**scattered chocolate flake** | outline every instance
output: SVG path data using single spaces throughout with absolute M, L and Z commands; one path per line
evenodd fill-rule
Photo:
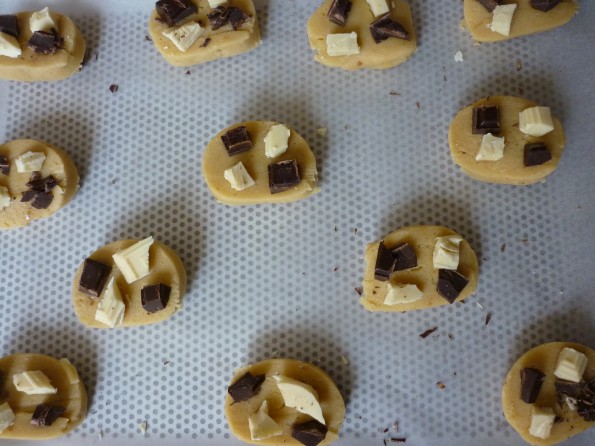
M 148 35 L 145 35 L 144 38 L 145 41 L 152 42 L 152 38 Z
M 418 110 L 422 107 L 421 106 L 419 102 L 416 102 L 416 106 Z
M 450 340 L 454 340 L 454 336 L 451 332 L 450 334 L 449 332 L 448 337 Z
M 488 325 L 491 320 L 492 316 L 491 313 L 487 313 L 485 319 L 485 325 Z
M 3 155 L 0 155 L 0 172 L 4 175 L 9 175 L 10 173 L 10 165 L 9 161 L 7 157 Z
M 115 93 L 119 90 L 119 85 L 115 84 L 111 84 L 109 88 L 110 92 Z
M 422 339 L 424 339 L 431 335 L 431 334 L 437 330 L 437 327 L 434 327 L 427 330 L 419 335 Z
M 159 0 L 156 4 L 156 10 L 161 20 L 171 27 L 176 25 L 189 16 L 197 12 L 197 6 L 190 0 Z
M 32 416 L 31 423 L 33 425 L 39 427 L 51 426 L 56 420 L 59 417 L 65 412 L 65 407 L 51 406 L 44 404 L 39 404 L 36 408 Z
M 472 134 L 480 134 L 484 135 L 489 133 L 494 134 L 500 134 L 499 110 L 497 106 L 481 106 L 473 108 L 472 127 Z
M 337 272 L 338 271 L 338 267 L 334 267 L 333 270 L 333 272 Z
M 399 96 L 402 94 L 399 92 L 395 91 L 391 91 L 390 90 L 389 95 L 395 96 Z
M 362 296 L 363 292 L 363 289 L 361 287 L 358 287 L 354 288 L 355 292 L 360 296 Z
M 18 17 L 15 15 L 0 15 L 0 32 L 8 34 L 16 38 L 19 36 L 19 32 Z
M 404 443 L 406 442 L 406 438 L 400 437 L 394 437 L 389 439 L 389 441 L 393 443 Z
M 382 241 L 379 244 L 375 267 L 374 274 L 374 279 L 381 281 L 388 281 L 394 269 L 396 261 L 392 254 L 386 247 Z
M 562 0 L 531 0 L 531 6 L 535 9 L 545 12 L 549 11 L 558 5 L 561 1 Z
M 103 289 L 112 268 L 109 265 L 87 258 L 84 263 L 78 288 L 80 292 L 93 297 L 99 297 Z
M 304 423 L 294 425 L 292 428 L 291 436 L 306 446 L 316 446 L 323 441 L 328 431 L 327 427 L 316 420 L 312 420 Z
M 328 20 L 340 26 L 345 26 L 347 22 L 348 16 L 352 6 L 352 2 L 349 0 L 333 0 L 331 5 L 327 14 Z
M 207 47 L 210 43 L 212 39 L 209 37 L 208 36 L 200 46 L 201 47 Z
M 441 381 L 440 381 L 436 383 L 437 387 L 442 390 L 446 388 L 446 385 Z
M 506 244 L 504 244 L 506 243 L 502 244 L 500 249 L 502 253 L 504 253 L 506 248 Z
M 280 193 L 298 185 L 301 181 L 299 170 L 299 166 L 296 160 L 286 160 L 270 164 L 268 167 L 269 187 L 271 194 Z
M 56 53 L 63 45 L 63 40 L 53 28 L 50 32 L 39 31 L 34 32 L 28 42 L 28 47 L 32 49 L 37 54 L 47 55 Z
M 532 368 L 525 368 L 520 371 L 521 379 L 521 392 L 520 396 L 521 400 L 528 404 L 533 404 L 537 399 L 545 377 L 544 373 L 539 370 Z
M 187 74 L 187 76 L 191 74 L 191 72 L 190 71 L 186 71 L 185 74 L 186 76 Z
M 392 20 L 390 12 L 388 12 L 374 21 L 369 25 L 369 29 L 374 41 L 378 44 L 389 38 L 396 38 L 406 40 L 412 40 L 410 35 L 401 24 Z
M 493 12 L 493 11 L 501 2 L 501 0 L 479 0 L 479 1 L 489 12 Z
M 524 163 L 525 167 L 539 166 L 551 160 L 552 156 L 545 143 L 531 143 L 525 145 L 524 152 Z
M 162 283 L 152 285 L 146 285 L 141 290 L 141 302 L 143 309 L 149 313 L 154 313 L 162 310 L 166 308 L 170 298 L 171 287 Z
M 245 126 L 240 126 L 230 130 L 220 137 L 225 146 L 227 150 L 229 156 L 237 155 L 238 154 L 251 149 L 252 147 L 251 137 L 250 134 Z
M 228 387 L 228 392 L 234 401 L 235 402 L 246 401 L 258 394 L 260 392 L 261 386 L 265 379 L 265 374 L 254 376 L 249 372 L 247 372 L 239 378 L 235 383 Z

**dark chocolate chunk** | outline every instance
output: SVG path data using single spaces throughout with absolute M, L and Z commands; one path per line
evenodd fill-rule
M 18 19 L 16 15 L 0 15 L 0 32 L 8 34 L 14 37 L 19 37 L 19 30 Z
M 408 269 L 413 268 L 417 266 L 417 258 L 416 253 L 413 247 L 408 243 L 402 243 L 397 246 L 391 250 L 392 255 L 396 261 L 394 271 L 399 271 Z
M 119 89 L 119 85 L 115 84 L 111 84 L 109 88 L 110 92 L 112 93 L 116 93 Z
M 27 187 L 34 191 L 47 193 L 51 192 L 54 187 L 58 184 L 54 177 L 50 175 L 42 179 L 40 172 L 34 172 L 28 183 L 26 183 Z
M 521 370 L 521 392 L 520 399 L 526 403 L 532 404 L 536 401 L 543 383 L 545 376 L 541 371 L 533 368 L 525 368 Z
M 228 24 L 230 24 L 233 29 L 236 30 L 250 18 L 242 9 L 235 7 L 218 6 L 210 13 L 206 15 L 211 23 L 212 30 L 216 30 Z
M 316 420 L 312 420 L 304 423 L 293 425 L 291 436 L 306 446 L 316 446 L 323 441 L 328 430 L 326 426 Z
M 529 167 L 541 165 L 551 160 L 552 156 L 547 147 L 544 143 L 531 143 L 525 145 L 524 152 L 524 163 L 525 167 Z
M 42 55 L 55 54 L 63 45 L 63 40 L 53 28 L 50 32 L 40 31 L 34 32 L 28 42 L 28 46 L 37 54 L 44 54 Z
M 345 26 L 353 3 L 349 0 L 333 0 L 330 8 L 327 14 L 328 20 L 340 26 Z
M 489 133 L 496 134 L 500 132 L 499 114 L 499 110 L 497 106 L 482 106 L 473 108 L 473 117 L 472 134 L 485 134 Z
M 469 281 L 468 279 L 458 272 L 454 270 L 440 269 L 439 272 L 437 288 L 438 293 L 450 303 L 452 303 L 457 299 L 464 288 L 465 288 Z
M 209 37 L 207 37 L 201 46 L 202 47 L 207 47 L 210 43 L 212 39 Z
M 51 426 L 56 420 L 59 417 L 65 412 L 65 408 L 57 406 L 51 406 L 44 404 L 39 404 L 36 408 L 32 416 L 31 423 L 33 425 L 39 427 Z
M 10 164 L 8 159 L 6 156 L 0 155 L 0 172 L 4 175 L 9 175 L 10 173 Z
M 592 400 L 588 401 L 582 400 L 577 401 L 577 412 L 580 417 L 587 421 L 595 421 L 595 401 Z
M 228 16 L 229 18 L 229 22 L 234 30 L 239 29 L 250 17 L 241 9 L 237 7 L 229 7 L 229 12 Z
M 411 38 L 409 34 L 401 24 L 392 20 L 390 12 L 385 14 L 377 19 L 369 25 L 369 29 L 372 36 L 377 44 L 389 38 L 397 38 L 405 40 L 410 40 Z
M 541 11 L 546 12 L 552 9 L 558 5 L 561 1 L 562 0 L 531 0 L 530 4 L 533 8 Z
M 387 249 L 383 242 L 380 242 L 377 255 L 374 274 L 374 279 L 382 281 L 388 281 L 392 272 L 394 271 L 396 260 L 392 253 Z
M 228 387 L 228 392 L 234 401 L 235 402 L 239 402 L 249 400 L 260 392 L 261 386 L 265 379 L 265 374 L 254 376 L 249 372 L 247 372 L 239 378 L 235 383 Z
M 168 303 L 171 290 L 170 286 L 161 283 L 160 284 L 144 286 L 141 291 L 141 303 L 143 308 L 149 313 L 153 313 L 165 309 Z
M 193 1 L 189 0 L 159 0 L 156 4 L 156 10 L 161 20 L 171 27 L 176 25 L 189 16 L 197 12 L 197 8 Z
M 289 189 L 297 185 L 301 182 L 299 171 L 299 166 L 296 160 L 287 160 L 271 164 L 268 166 L 269 186 L 272 195 Z
M 227 150 L 229 156 L 237 155 L 238 154 L 251 149 L 252 147 L 251 137 L 250 134 L 245 126 L 241 126 L 228 131 L 221 138 Z
M 577 383 L 572 382 L 563 380 L 555 380 L 555 386 L 557 393 L 573 398 L 580 398 L 583 394 L 586 384 L 584 381 Z
M 490 12 L 492 12 L 496 7 L 497 6 L 501 4 L 501 0 L 477 0 Z
M 20 202 L 31 202 L 32 207 L 39 209 L 45 209 L 50 206 L 53 200 L 53 196 L 51 193 L 47 193 L 34 190 L 27 190 L 23 195 Z
M 99 297 L 108 278 L 112 268 L 110 266 L 94 260 L 87 258 L 84 263 L 79 284 L 79 291 L 85 294 L 95 297 Z

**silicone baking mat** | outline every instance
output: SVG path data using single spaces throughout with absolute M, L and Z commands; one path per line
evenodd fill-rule
M 460 27 L 462 1 L 411 0 L 419 43 L 418 52 L 404 65 L 385 71 L 343 72 L 314 62 L 304 27 L 320 0 L 256 0 L 264 43 L 251 53 L 186 69 L 170 67 L 145 37 L 153 1 L 1 1 L 1 14 L 46 6 L 70 15 L 83 31 L 91 51 L 88 65 L 77 75 L 63 82 L 30 84 L 0 81 L 0 139 L 37 138 L 58 145 L 71 154 L 81 173 L 81 188 L 74 201 L 53 217 L 21 229 L 0 233 L 0 353 L 35 352 L 70 358 L 78 368 L 91 396 L 88 418 L 68 437 L 47 444 L 172 444 L 237 445 L 225 421 L 223 402 L 228 382 L 237 367 L 272 357 L 290 357 L 315 363 L 331 374 L 346 399 L 347 413 L 339 445 L 382 445 L 391 438 L 406 438 L 408 445 L 522 445 L 521 439 L 505 421 L 499 404 L 503 377 L 519 355 L 539 343 L 561 340 L 576 341 L 595 347 L 594 265 L 595 259 L 595 188 L 593 136 L 595 9 L 591 1 L 583 1 L 581 13 L 562 29 L 494 45 L 475 45 Z M 362 284 L 364 245 L 404 225 L 440 223 L 462 233 L 479 255 L 481 271 L 478 292 L 465 303 L 406 314 L 370 314 L 360 306 L 356 289 Z M 450 161 L 447 139 L 448 124 L 458 110 L 484 95 L 515 94 L 552 107 L 567 129 L 568 147 L 557 171 L 543 183 L 527 187 L 488 185 L 467 178 Z M 118 239 L 151 235 L 177 250 L 191 279 L 182 311 L 166 322 L 152 326 L 112 330 L 88 330 L 78 322 L 71 307 L 70 288 L 75 268 L 95 249 Z M 217 132 L 235 122 L 267 118 L 290 124 L 310 142 L 319 163 L 322 192 L 295 204 L 228 207 L 214 202 L 199 172 L 204 147 Z M 569 440 L 569 446 L 594 444 L 593 432 Z M 424 339 L 419 335 L 434 326 L 438 329 Z M 465 61 L 453 60 L 460 49 Z M 146 435 L 138 427 L 147 421 Z

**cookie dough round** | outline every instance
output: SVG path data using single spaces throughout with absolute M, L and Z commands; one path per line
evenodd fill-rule
M 212 29 L 211 22 L 206 15 L 213 11 L 207 0 L 191 0 L 197 7 L 198 12 L 189 16 L 172 28 L 178 27 L 191 21 L 198 22 L 204 27 L 204 31 L 186 51 L 182 51 L 168 38 L 164 36 L 163 32 L 173 29 L 160 19 L 155 8 L 152 13 L 149 22 L 149 33 L 156 47 L 166 61 L 175 66 L 191 66 L 218 59 L 235 56 L 249 51 L 259 46 L 261 42 L 259 26 L 254 5 L 252 0 L 229 0 L 223 6 L 237 7 L 243 10 L 250 18 L 234 31 L 229 24 L 216 30 Z
M 6 187 L 11 198 L 11 204 L 0 210 L 0 230 L 11 229 L 28 225 L 31 221 L 51 216 L 69 202 L 74 196 L 78 190 L 79 176 L 75 165 L 70 157 L 61 149 L 53 145 L 39 141 L 27 139 L 16 140 L 0 145 L 0 157 L 4 156 L 8 158 L 10 169 L 9 175 L 4 175 L 0 170 L 0 186 Z M 32 176 L 32 172 L 18 173 L 15 159 L 26 152 L 42 152 L 46 157 L 40 172 L 42 177 L 52 176 L 59 184 L 51 190 L 53 198 L 49 206 L 44 209 L 38 209 L 32 206 L 32 202 L 21 202 L 24 193 L 29 190 L 27 184 Z
M 66 359 L 59 360 L 45 355 L 35 354 L 16 354 L 0 358 L 0 387 L 1 403 L 8 402 L 16 417 L 14 423 L 0 434 L 0 439 L 45 440 L 62 436 L 73 430 L 80 425 L 86 416 L 87 408 L 87 394 L 83 383 L 79 378 L 75 368 Z M 13 375 L 30 371 L 41 371 L 49 378 L 51 385 L 57 389 L 57 394 L 29 395 L 16 389 L 13 383 Z M 49 426 L 39 427 L 31 424 L 32 415 L 39 404 L 43 404 L 65 408 L 65 412 Z
M 84 37 L 73 21 L 69 17 L 51 11 L 51 16 L 57 26 L 57 33 L 63 40 L 62 48 L 57 50 L 55 54 L 36 54 L 27 44 L 32 35 L 29 21 L 33 12 L 22 12 L 17 14 L 20 33 L 17 39 L 20 45 L 22 53 L 20 57 L 14 58 L 0 55 L 0 79 L 23 81 L 49 81 L 66 79 L 81 70 L 86 49 L 86 43 Z
M 158 241 L 154 241 L 149 250 L 149 263 L 150 271 L 148 275 L 130 284 L 129 285 L 113 260 L 112 255 L 138 242 L 140 240 L 122 240 L 107 245 L 99 249 L 89 256 L 90 259 L 100 262 L 111 267 L 111 274 L 106 281 L 106 285 L 113 276 L 126 306 L 122 327 L 154 324 L 167 319 L 180 309 L 187 284 L 187 276 L 182 262 L 177 254 L 170 248 Z M 84 261 L 78 268 L 73 280 L 72 293 L 72 301 L 77 318 L 86 326 L 96 328 L 109 328 L 108 326 L 96 320 L 95 316 L 100 299 L 92 297 L 80 291 L 79 286 L 84 265 Z M 171 289 L 168 303 L 164 309 L 149 314 L 143 307 L 141 301 L 141 290 L 145 285 L 167 284 Z
M 464 0 L 464 26 L 470 33 L 473 39 L 479 42 L 491 42 L 502 41 L 526 35 L 547 31 L 562 26 L 571 20 L 578 11 L 579 5 L 577 0 L 564 0 L 548 12 L 543 12 L 532 7 L 529 0 L 505 0 L 500 4 L 518 4 L 513 16 L 509 37 L 493 31 L 489 27 L 494 14 L 489 11 L 477 0 Z
M 319 191 L 317 184 L 318 177 L 315 157 L 307 142 L 292 128 L 287 126 L 290 130 L 287 151 L 278 157 L 272 158 L 266 158 L 264 139 L 271 127 L 280 123 L 269 121 L 249 121 L 230 126 L 222 131 L 210 141 L 203 155 L 202 172 L 208 187 L 217 200 L 222 203 L 230 205 L 246 205 L 262 203 L 279 203 L 296 201 L 307 197 Z M 299 184 L 285 191 L 272 194 L 269 185 L 268 165 L 286 160 L 296 160 L 299 166 L 299 171 L 301 180 Z M 235 155 L 229 156 L 221 137 L 229 131 L 244 125 L 251 137 L 252 145 L 251 149 Z M 256 184 L 241 191 L 234 190 L 224 176 L 224 171 L 239 163 L 241 162 Z
M 595 377 L 595 351 L 580 344 L 564 342 L 554 342 L 541 345 L 532 349 L 519 358 L 507 374 L 502 391 L 502 403 L 505 416 L 508 421 L 524 440 L 533 445 L 546 446 L 557 444 L 594 426 L 595 422 L 587 422 L 577 414 L 576 410 L 572 410 L 565 404 L 560 405 L 555 387 L 556 378 L 554 372 L 560 352 L 565 348 L 571 348 L 580 352 L 587 356 L 589 362 L 583 376 L 587 381 Z M 534 368 L 546 375 L 535 403 L 536 406 L 553 408 L 560 421 L 553 424 L 550 437 L 543 439 L 530 435 L 529 430 L 531 422 L 532 404 L 528 404 L 521 400 L 521 370 L 527 368 Z
M 391 18 L 403 26 L 410 36 L 410 41 L 398 38 L 389 38 L 379 43 L 375 42 L 369 29 L 370 24 L 377 19 L 372 13 L 367 0 L 352 0 L 352 6 L 345 26 L 338 25 L 330 21 L 327 16 L 333 0 L 326 0 L 308 20 L 307 31 L 311 49 L 316 51 L 315 60 L 322 64 L 332 67 L 339 67 L 347 70 L 370 69 L 384 69 L 393 67 L 403 63 L 413 55 L 417 47 L 416 38 L 411 11 L 408 3 L 403 0 L 389 0 L 388 4 L 391 9 Z M 326 38 L 330 34 L 346 33 L 357 32 L 360 54 L 341 56 L 328 56 Z
M 417 259 L 417 267 L 394 272 L 390 275 L 390 283 L 415 284 L 423 294 L 422 298 L 412 302 L 389 305 L 384 303 L 387 292 L 387 285 L 389 281 L 382 281 L 375 279 L 375 268 L 380 242 L 371 243 L 367 245 L 365 253 L 366 266 L 363 283 L 363 291 L 360 302 L 368 311 L 401 312 L 428 308 L 450 304 L 447 300 L 437 292 L 438 272 L 433 263 L 433 251 L 437 237 L 457 235 L 454 231 L 442 226 L 411 226 L 402 228 L 393 232 L 384 238 L 383 243 L 389 251 L 402 243 L 407 243 L 414 248 Z M 462 301 L 474 293 L 477 288 L 479 269 L 477 257 L 467 241 L 463 239 L 460 244 L 459 263 L 457 271 L 469 280 L 469 281 L 455 301 Z
M 325 446 L 337 440 L 340 428 L 345 418 L 345 406 L 342 396 L 331 378 L 319 368 L 311 364 L 291 359 L 272 359 L 245 367 L 237 371 L 230 384 L 236 383 L 241 376 L 248 372 L 255 376 L 264 374 L 265 378 L 258 393 L 250 399 L 234 403 L 234 399 L 228 394 L 225 401 L 225 413 L 231 430 L 236 437 L 247 443 L 261 445 L 274 445 L 303 446 L 301 442 L 291 436 L 292 428 L 295 424 L 311 421 L 311 417 L 285 405 L 282 395 L 273 376 L 281 375 L 301 382 L 313 387 L 318 394 L 318 398 L 328 430 L 324 439 L 318 446 Z M 256 413 L 265 400 L 268 401 L 269 415 L 282 429 L 282 434 L 270 437 L 263 440 L 252 440 L 248 421 L 248 417 Z
M 451 156 L 454 162 L 461 167 L 462 171 L 473 178 L 482 181 L 492 183 L 519 185 L 527 185 L 535 183 L 544 179 L 555 170 L 561 158 L 566 142 L 565 133 L 559 120 L 553 116 L 554 130 L 546 135 L 539 137 L 535 137 L 524 134 L 519 129 L 519 113 L 524 110 L 539 105 L 529 100 L 511 96 L 492 96 L 480 100 L 460 111 L 456 116 L 451 124 L 449 131 L 449 140 Z M 505 138 L 505 146 L 503 158 L 497 161 L 477 161 L 475 158 L 480 146 L 483 135 L 472 134 L 472 125 L 473 108 L 487 105 L 498 106 L 500 118 L 500 136 Z M 526 144 L 540 142 L 546 143 L 552 159 L 538 166 L 524 167 L 524 149 Z

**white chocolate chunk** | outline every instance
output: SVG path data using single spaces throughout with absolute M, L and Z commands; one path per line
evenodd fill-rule
M 360 53 L 360 49 L 358 45 L 358 36 L 356 32 L 349 33 L 328 34 L 326 40 L 328 56 L 343 56 L 359 54 Z
M 374 16 L 377 17 L 385 14 L 390 11 L 389 7 L 386 0 L 367 0 L 367 1 Z
M 230 184 L 230 185 L 234 190 L 241 191 L 254 185 L 255 182 L 245 168 L 242 162 L 238 162 L 237 164 L 230 168 L 224 171 L 224 177 Z
M 556 367 L 553 374 L 559 379 L 569 381 L 576 383 L 581 382 L 583 375 L 588 363 L 588 359 L 584 354 L 571 348 L 564 348 L 559 355 Z
M 455 53 L 454 58 L 455 62 L 463 62 L 464 60 L 463 54 L 460 50 Z
M 227 2 L 227 0 L 208 0 L 209 5 L 211 8 L 215 8 Z
M 33 33 L 37 31 L 49 31 L 53 29 L 58 29 L 54 21 L 51 16 L 51 13 L 48 6 L 40 11 L 32 13 L 29 23 L 30 23 L 31 32 Z
M 26 393 L 28 395 L 37 395 L 56 394 L 58 389 L 52 386 L 48 377 L 41 371 L 29 371 L 13 375 L 13 384 L 18 391 Z
M 489 133 L 484 135 L 481 142 L 480 147 L 475 159 L 478 161 L 497 161 L 504 157 L 505 137 L 497 137 Z
M 288 147 L 288 142 L 290 134 L 290 130 L 282 124 L 278 124 L 271 127 L 264 139 L 265 145 L 265 154 L 267 158 L 275 158 L 285 153 Z
M 534 406 L 532 408 L 531 424 L 528 432 L 533 436 L 543 439 L 547 439 L 550 435 L 554 422 L 556 416 L 552 408 L 545 408 Z
M 325 421 L 322 413 L 322 409 L 318 400 L 318 395 L 316 391 L 312 386 L 285 376 L 273 376 L 282 395 L 284 402 L 287 407 L 295 408 L 299 412 L 310 416 L 325 425 Z
M 447 269 L 454 270 L 458 269 L 459 259 L 460 244 L 462 240 L 462 237 L 457 235 L 452 235 L 450 236 L 438 237 L 433 251 L 433 264 L 435 269 Z
M 59 361 L 66 373 L 70 384 L 73 385 L 78 384 L 80 381 L 77 370 L 67 358 L 63 358 L 59 360 Z
M 257 412 L 248 418 L 249 428 L 252 440 L 263 440 L 274 436 L 281 435 L 283 431 L 282 427 L 273 420 L 268 414 L 268 403 L 265 399 Z
M 0 210 L 4 209 L 4 208 L 9 206 L 11 203 L 11 198 L 7 187 L 3 186 L 0 186 Z
M 138 242 L 133 245 L 114 254 L 112 257 L 114 261 L 126 280 L 129 284 L 149 274 L 149 249 L 153 242 L 154 241 L 152 236 Z
M 387 293 L 384 300 L 384 305 L 392 305 L 410 303 L 419 300 L 423 297 L 423 294 L 419 288 L 414 284 L 406 284 L 390 283 L 387 283 Z
M 0 56 L 4 56 L 12 58 L 16 58 L 21 56 L 22 52 L 19 43 L 17 39 L 11 35 L 1 32 L 0 33 Z
M 490 29 L 494 32 L 501 34 L 505 36 L 509 36 L 510 32 L 511 25 L 514 13 L 517 7 L 517 4 L 508 4 L 506 5 L 500 5 L 495 8 L 493 12 L 493 17 Z
M 21 155 L 15 159 L 16 168 L 19 173 L 24 173 L 29 172 L 40 171 L 42 167 L 46 157 L 44 153 L 40 152 L 34 152 L 30 151 Z
M 0 434 L 5 430 L 12 425 L 15 420 L 15 415 L 10 406 L 7 402 L 0 405 Z
M 119 288 L 115 282 L 114 276 L 112 277 L 102 294 L 101 299 L 97 307 L 95 318 L 98 321 L 112 328 L 122 325 L 125 311 L 125 306 Z
M 537 106 L 523 110 L 519 115 L 519 128 L 523 133 L 531 136 L 540 137 L 554 130 L 553 120 L 552 119 L 550 107 L 541 107 Z
M 185 52 L 192 46 L 204 31 L 204 29 L 199 23 L 193 22 L 189 22 L 176 28 L 172 28 L 162 32 L 165 37 L 171 40 L 180 51 Z

